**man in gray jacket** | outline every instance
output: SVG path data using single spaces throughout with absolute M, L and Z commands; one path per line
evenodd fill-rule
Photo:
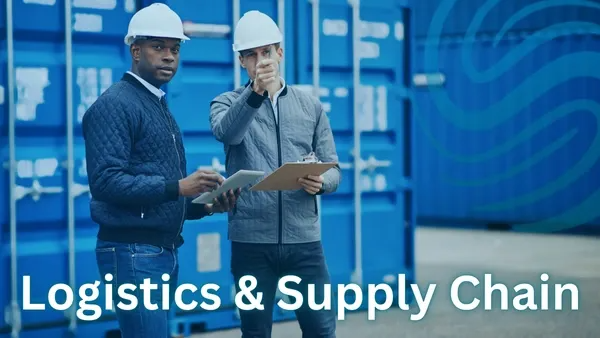
M 286 162 L 295 162 L 312 153 L 322 162 L 337 162 L 338 158 L 329 120 L 318 99 L 295 88 L 287 86 L 279 74 L 279 64 L 284 54 L 280 44 L 283 35 L 271 18 L 257 11 L 249 11 L 238 21 L 234 38 L 234 51 L 239 53 L 240 63 L 246 70 L 251 80 L 244 86 L 217 96 L 210 104 L 210 123 L 215 138 L 224 144 L 227 176 L 243 169 L 260 170 L 271 173 Z M 323 251 L 316 195 L 335 192 L 341 180 L 340 168 L 336 166 L 320 176 L 301 179 L 303 189 L 295 191 L 244 191 L 237 200 L 237 204 L 229 214 L 228 236 L 232 243 L 231 270 L 239 291 L 239 279 L 246 275 L 255 276 L 258 284 L 253 293 L 262 292 L 263 310 L 240 310 L 242 337 L 271 337 L 272 314 L 279 278 L 288 275 L 299 276 L 302 281 L 299 286 L 288 282 L 285 287 L 298 290 L 303 296 L 302 306 L 295 312 L 304 337 L 335 337 L 336 320 L 333 310 L 314 311 L 308 305 L 308 284 L 316 285 L 316 304 L 322 303 L 324 285 L 331 282 Z

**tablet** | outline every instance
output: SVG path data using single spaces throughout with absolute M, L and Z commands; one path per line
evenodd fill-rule
M 225 180 L 221 186 L 214 190 L 210 192 L 206 192 L 194 199 L 192 203 L 205 204 L 212 203 L 213 199 L 221 194 L 230 190 L 234 190 L 245 186 L 252 183 L 258 179 L 264 176 L 264 171 L 240 170 Z

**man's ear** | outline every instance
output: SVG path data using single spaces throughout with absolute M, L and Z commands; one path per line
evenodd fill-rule
M 140 59 L 141 50 L 140 46 L 136 44 L 132 44 L 130 47 L 130 52 L 132 57 L 134 61 L 138 62 Z
M 245 69 L 246 68 L 244 62 L 243 57 L 240 55 L 238 55 L 238 57 L 240 64 L 242 67 L 243 68 Z

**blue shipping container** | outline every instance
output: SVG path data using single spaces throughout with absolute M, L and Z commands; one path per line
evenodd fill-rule
M 600 83 L 595 65 L 600 49 L 600 38 L 587 34 L 575 35 L 563 32 L 566 36 L 556 34 L 538 35 L 515 35 L 497 42 L 486 40 L 471 41 L 442 39 L 437 46 L 431 41 L 417 45 L 415 69 L 415 109 L 417 118 L 417 159 L 419 175 L 417 182 L 419 223 L 461 223 L 465 222 L 517 224 L 525 223 L 516 229 L 545 232 L 568 230 L 583 224 L 599 224 L 598 200 L 600 184 L 598 175 L 600 150 L 598 135 L 600 117 L 596 89 Z
M 32 330 L 40 327 L 67 326 L 75 311 L 53 311 L 48 304 L 48 292 L 53 284 L 65 283 L 73 287 L 98 279 L 94 251 L 96 226 L 90 222 L 89 199 L 84 151 L 79 128 L 82 115 L 95 98 L 129 67 L 129 56 L 123 42 L 123 35 L 131 15 L 136 11 L 135 0 L 120 1 L 75 1 L 69 15 L 65 15 L 65 1 L 17 1 L 3 2 L 1 27 L 4 33 L 2 47 L 2 111 L 6 117 L 11 107 L 14 114 L 14 126 L 7 124 L 8 119 L 2 119 L 3 140 L 2 145 L 2 162 L 7 163 L 14 154 L 12 170 L 5 170 L 0 184 L 2 215 L 0 267 L 1 271 L 0 309 L 6 310 L 6 321 L 0 322 L 0 332 L 8 332 L 13 329 Z M 22 308 L 25 276 L 30 278 L 31 302 L 45 304 L 45 311 L 13 311 L 9 306 L 14 296 Z M 13 247 L 9 241 L 11 232 L 16 236 L 17 246 Z M 65 27 L 68 23 L 70 33 L 69 44 L 65 39 Z M 13 76 L 10 82 L 5 71 L 9 66 Z M 14 138 L 6 134 L 7 130 L 14 131 Z M 15 174 L 14 181 L 8 179 L 11 172 Z M 65 296 L 59 291 L 59 303 Z M 75 229 L 74 236 L 69 238 L 70 231 Z M 15 195 L 10 199 L 9 190 Z M 15 260 L 16 266 L 11 263 L 11 258 Z
M 215 3 L 208 10 L 193 1 L 172 0 L 165 2 L 179 13 L 192 40 L 183 45 L 180 71 L 166 89 L 171 108 L 183 131 L 190 172 L 202 166 L 224 173 L 223 146 L 212 137 L 208 121 L 209 102 L 215 96 L 245 82 L 247 78 L 231 49 L 233 24 L 245 11 L 257 9 L 271 15 L 285 32 L 283 74 L 288 84 L 319 93 L 330 117 L 343 170 L 342 185 L 337 194 L 322 196 L 323 241 L 334 283 L 397 283 L 398 274 L 405 274 L 407 283 L 414 281 L 413 230 L 416 215 L 412 182 L 415 170 L 412 158 L 415 135 L 412 131 L 413 118 L 410 104 L 409 11 L 405 1 L 387 0 L 376 4 L 364 3 L 356 10 L 345 0 L 312 1 L 272 0 L 249 0 Z M 0 230 L 0 309 L 9 309 L 13 288 L 12 277 L 16 276 L 17 305 L 23 307 L 23 276 L 31 277 L 31 303 L 46 303 L 46 311 L 8 311 L 7 322 L 0 321 L 0 338 L 9 334 L 16 319 L 21 337 L 54 337 L 67 332 L 70 322 L 79 336 L 100 337 L 117 327 L 111 312 L 105 311 L 99 322 L 74 324 L 68 320 L 74 312 L 50 310 L 46 295 L 53 284 L 74 284 L 73 288 L 99 279 L 94 252 L 97 227 L 90 219 L 85 154 L 79 126 L 84 112 L 105 89 L 120 78 L 130 65 L 128 48 L 122 43 L 129 20 L 137 8 L 134 0 L 101 0 L 72 2 L 72 43 L 65 43 L 65 1 L 26 1 L 13 1 L 12 21 L 0 20 L 0 30 L 14 29 L 12 36 L 0 46 L 1 59 L 13 61 L 13 82 L 8 81 L 6 60 L 0 69 L 0 108 L 5 117 L 13 108 L 15 119 L 15 147 L 11 150 L 8 119 L 2 119 L 2 161 L 7 162 L 14 153 L 15 185 L 11 185 L 8 169 L 0 183 L 0 213 L 3 217 Z M 186 241 L 180 252 L 180 283 L 220 285 L 221 311 L 208 312 L 180 311 L 173 321 L 173 332 L 189 336 L 197 325 L 207 330 L 239 325 L 233 302 L 233 286 L 229 270 L 229 244 L 226 233 L 226 215 L 217 215 L 208 219 L 186 223 L 183 234 Z M 16 225 L 16 252 L 11 251 L 11 224 Z M 276 320 L 292 318 L 294 314 L 276 309 Z M 184 301 L 201 301 L 198 294 L 184 293 Z M 359 14 L 361 21 L 354 31 L 353 14 Z M 11 208 L 10 187 L 13 187 L 15 212 Z M 11 272 L 11 258 L 15 258 L 17 269 Z M 97 304 L 104 304 L 104 293 L 102 289 Z M 359 149 L 360 158 L 353 158 L 353 148 Z M 5 18 L 8 7 L 2 6 L 0 13 Z M 11 107 L 9 97 L 12 92 L 15 98 Z M 360 89 L 355 101 L 354 88 Z
M 425 37 L 456 36 L 464 36 L 468 32 L 486 35 L 496 35 L 499 31 L 522 32 L 531 32 L 546 28 L 563 29 L 555 26 L 569 22 L 574 24 L 575 29 L 581 29 L 585 27 L 585 23 L 599 24 L 600 2 L 583 0 L 538 0 L 534 1 L 512 0 L 422 0 L 414 2 L 415 38 L 420 39 Z

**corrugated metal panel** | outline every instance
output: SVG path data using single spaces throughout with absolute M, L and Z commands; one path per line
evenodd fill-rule
M 439 27 L 438 31 L 434 36 L 463 35 L 471 29 L 480 34 L 495 34 L 504 28 L 513 31 L 534 31 L 562 23 L 571 22 L 578 22 L 599 23 L 600 1 L 596 0 L 589 1 L 567 0 L 550 1 L 546 0 L 530 1 L 510 0 L 422 0 L 414 3 L 415 13 L 416 37 L 421 38 L 431 36 L 430 31 L 431 27 Z
M 406 76 L 410 73 L 407 31 L 410 24 L 404 2 L 390 0 L 374 2 L 362 2 L 360 8 L 360 25 L 355 25 L 352 8 L 346 0 L 320 0 L 317 8 L 309 1 L 298 1 L 298 83 L 318 93 L 328 111 L 336 141 L 337 149 L 343 171 L 342 184 L 336 194 L 323 197 L 323 239 L 334 283 L 346 283 L 359 280 L 353 272 L 362 272 L 362 283 L 377 283 L 394 280 L 391 277 L 404 272 L 409 280 L 413 278 L 412 233 L 414 210 L 411 187 L 412 173 L 412 113 L 407 102 Z M 360 145 L 359 158 L 354 157 L 356 145 Z M 313 55 L 316 44 L 320 55 Z M 312 39 L 316 31 L 320 41 Z M 356 164 L 361 171 L 355 176 Z M 357 225 L 363 232 L 354 232 Z M 357 213 L 360 223 L 355 224 Z M 388 250 L 393 250 L 396 254 L 390 255 Z M 317 89 L 312 87 L 316 80 Z M 356 87 L 358 95 L 354 96 Z
M 600 39 L 589 35 L 570 35 L 566 37 L 548 36 L 514 36 L 495 45 L 490 41 L 467 42 L 447 39 L 439 45 L 419 44 L 414 73 L 430 74 L 431 83 L 441 77 L 443 84 L 415 90 L 415 100 L 418 122 L 417 160 L 418 164 L 419 218 L 424 220 L 499 222 L 503 223 L 544 222 L 527 225 L 524 230 L 548 232 L 599 220 L 598 201 L 600 144 L 598 137 L 600 115 L 596 89 L 600 83 L 600 76 L 595 65 L 600 49 Z M 414 75 L 416 83 L 424 83 L 424 76 Z
M 62 325 L 64 331 L 72 312 L 53 311 L 47 304 L 48 291 L 53 284 L 74 282 L 73 288 L 98 278 L 94 252 L 96 227 L 89 219 L 89 199 L 84 161 L 85 157 L 79 126 L 82 115 L 95 98 L 129 67 L 129 58 L 123 43 L 123 35 L 130 17 L 135 10 L 135 1 L 73 1 L 70 15 L 65 15 L 65 1 L 12 1 L 12 21 L 2 20 L 2 27 L 13 24 L 14 34 L 9 37 L 15 48 L 10 51 L 3 42 L 2 51 L 2 73 L 6 68 L 7 52 L 14 61 L 15 133 L 15 184 L 16 209 L 14 213 L 10 209 L 8 170 L 4 169 L 1 187 L 2 241 L 0 307 L 1 311 L 8 310 L 11 298 L 11 277 L 16 272 L 17 300 L 22 307 L 22 276 L 31 276 L 31 302 L 46 304 L 46 311 L 24 311 L 20 313 L 22 329 L 27 330 L 42 326 Z M 18 250 L 12 253 L 9 238 L 10 214 L 16 218 Z M 72 45 L 65 42 L 65 17 L 72 19 Z M 3 111 L 8 112 L 8 78 L 2 74 L 2 85 L 4 89 Z M 69 149 L 73 150 L 73 180 L 69 179 L 68 163 Z M 3 163 L 9 161 L 8 142 L 2 142 Z M 72 127 L 67 123 L 69 114 L 68 95 L 72 95 Z M 10 271 L 10 256 L 16 253 L 17 271 Z M 69 243 L 68 237 L 70 226 L 77 229 L 73 242 Z M 66 69 L 72 72 L 72 86 L 68 86 Z M 6 322 L 1 321 L 0 330 L 10 330 Z M 3 1 L 3 15 L 11 7 Z M 14 323 L 11 311 L 7 311 L 8 319 Z M 68 139 L 68 130 L 73 131 L 73 140 Z M 67 62 L 69 57 L 72 61 L 72 67 Z M 7 127 L 3 118 L 3 127 Z M 73 216 L 71 224 L 69 215 Z

